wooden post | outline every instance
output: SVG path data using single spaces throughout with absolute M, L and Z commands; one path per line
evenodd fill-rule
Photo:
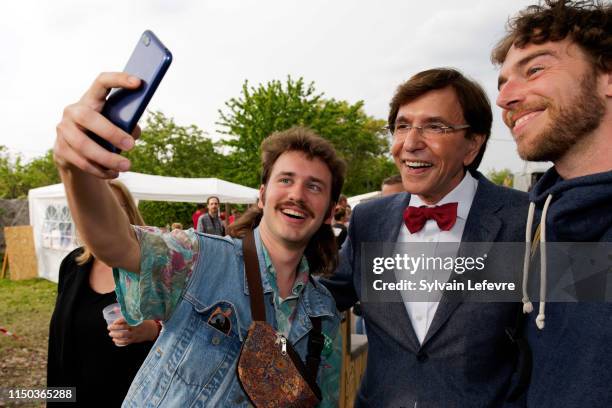
M 226 230 L 229 225 L 230 210 L 230 204 L 226 202 L 225 205 L 225 214 L 226 214 L 224 222 L 225 224 L 225 229 L 226 227 Z
M 2 269 L 1 271 L 0 278 L 4 279 L 6 276 L 6 271 L 8 264 L 8 248 L 6 248 L 5 251 L 3 259 Z

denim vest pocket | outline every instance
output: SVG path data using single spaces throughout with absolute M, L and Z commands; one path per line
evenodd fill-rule
M 241 344 L 238 333 L 238 324 L 235 306 L 230 302 L 222 300 L 203 308 L 193 305 L 193 309 L 190 314 L 190 320 L 189 324 L 192 333 L 191 340 L 177 368 L 177 376 L 186 384 L 201 387 L 205 387 L 212 391 L 216 390 L 239 352 Z

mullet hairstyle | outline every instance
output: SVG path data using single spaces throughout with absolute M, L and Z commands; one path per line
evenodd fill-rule
M 491 54 L 491 61 L 496 65 L 502 65 L 511 47 L 522 48 L 529 44 L 542 44 L 550 41 L 555 42 L 568 38 L 579 46 L 586 54 L 593 69 L 600 74 L 612 72 L 612 3 L 596 1 L 545 0 L 538 5 L 531 5 L 522 10 L 506 24 L 506 34 L 496 45 Z
M 125 202 L 125 206 L 122 207 L 128 217 L 130 224 L 135 225 L 144 226 L 145 223 L 130 192 L 124 184 L 117 180 L 110 180 L 108 183 L 113 192 L 121 197 L 123 202 Z M 93 259 L 93 254 L 87 246 L 83 245 L 83 252 L 78 256 L 75 259 L 78 265 L 83 265 Z
M 284 131 L 274 133 L 265 139 L 261 145 L 262 175 L 262 185 L 267 186 L 275 161 L 284 153 L 294 151 L 304 153 L 309 160 L 317 158 L 326 164 L 331 173 L 332 179 L 330 202 L 327 211 L 329 215 L 339 198 L 343 186 L 346 169 L 346 164 L 337 154 L 331 143 L 305 127 L 294 127 Z M 311 273 L 315 275 L 329 276 L 334 272 L 338 263 L 338 253 L 336 241 L 330 224 L 323 223 L 310 239 L 304 253 L 307 259 Z M 236 221 L 228 227 L 227 233 L 234 238 L 243 238 L 248 230 L 254 229 L 260 222 L 263 215 L 263 210 L 253 205 Z
M 451 68 L 435 68 L 417 73 L 398 87 L 390 103 L 390 110 L 388 118 L 388 126 L 393 130 L 400 107 L 431 91 L 445 88 L 449 86 L 455 91 L 466 122 L 470 127 L 466 129 L 465 138 L 470 139 L 477 135 L 484 135 L 485 139 L 476 157 L 466 168 L 467 170 L 476 171 L 482 161 L 490 135 L 493 117 L 490 103 L 485 91 L 478 83 L 466 77 L 458 70 Z

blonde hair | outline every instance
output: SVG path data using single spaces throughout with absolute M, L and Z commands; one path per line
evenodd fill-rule
M 131 225 L 145 225 L 145 223 L 130 192 L 124 184 L 117 180 L 112 180 L 108 182 L 115 195 L 121 197 L 120 204 L 128 217 Z M 75 259 L 78 265 L 83 265 L 90 261 L 94 257 L 90 250 L 86 245 L 83 245 L 83 252 Z

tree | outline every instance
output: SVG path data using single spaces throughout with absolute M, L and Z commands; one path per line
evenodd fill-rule
M 153 112 L 148 115 L 139 140 L 136 147 L 124 155 L 132 161 L 132 171 L 148 174 L 177 177 L 218 177 L 223 178 L 226 162 L 223 155 L 216 152 L 213 143 L 200 128 L 194 125 L 186 126 L 178 126 L 172 118 L 166 117 L 162 112 Z M 152 201 L 140 201 L 139 208 L 147 225 L 165 226 L 174 222 L 181 222 L 184 228 L 189 228 L 192 224 L 191 215 L 195 209 L 194 203 L 176 203 Z
M 323 137 L 331 141 L 341 156 L 347 161 L 348 169 L 344 192 L 349 195 L 357 194 L 377 189 L 384 178 L 396 171 L 388 156 L 389 144 L 382 129 L 385 122 L 366 115 L 363 110 L 363 101 L 352 104 L 345 101 L 324 98 L 323 93 L 317 93 L 313 83 L 305 84 L 302 77 L 295 81 L 289 76 L 284 84 L 277 80 L 255 87 L 249 86 L 248 81 L 243 84 L 242 93 L 238 98 L 232 98 L 224 104 L 228 111 L 219 110 L 220 120 L 216 123 L 224 128 L 220 132 L 230 136 L 222 143 L 231 149 L 227 158 L 229 165 L 227 175 L 230 180 L 256 188 L 260 182 L 260 145 L 264 138 L 277 131 L 281 131 L 297 125 L 309 127 Z
M 12 158 L 5 146 L 0 146 L 0 198 L 23 198 L 27 196 L 29 190 L 35 188 L 55 184 L 60 182 L 60 177 L 53 160 L 52 151 L 50 150 L 44 155 L 34 159 L 28 163 L 24 163 L 23 159 L 19 154 Z
M 224 171 L 225 161 L 223 156 L 215 151 L 214 144 L 201 129 L 194 125 L 186 126 L 178 126 L 173 119 L 159 112 L 152 112 L 148 115 L 139 140 L 136 147 L 124 155 L 132 161 L 131 171 L 157 175 L 179 177 L 219 177 Z
M 513 187 L 513 174 L 510 169 L 506 168 L 498 171 L 492 170 L 487 174 L 487 178 L 494 183 L 498 185 L 501 185 L 509 187 Z

